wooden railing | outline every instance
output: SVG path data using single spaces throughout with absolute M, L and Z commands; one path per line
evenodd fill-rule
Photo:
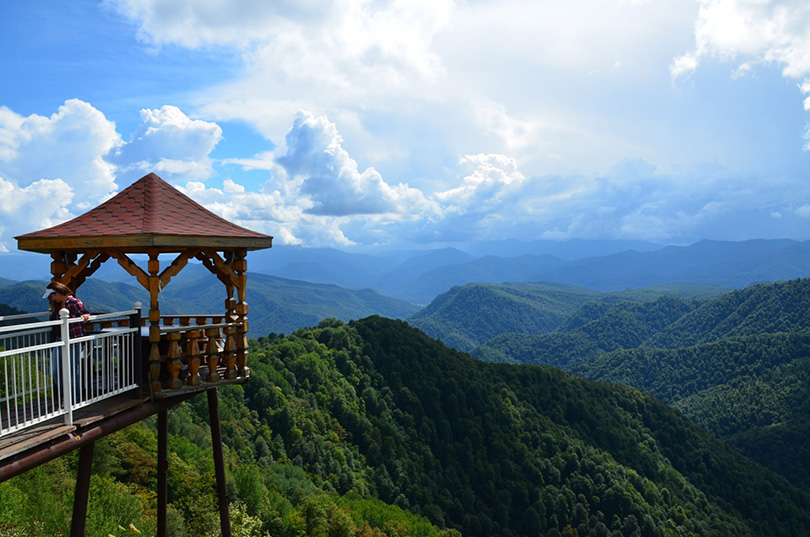
M 249 375 L 249 370 L 246 366 L 247 350 L 240 343 L 240 338 L 244 333 L 244 322 L 227 322 L 227 315 L 161 315 L 159 326 L 149 325 L 147 320 L 142 321 L 149 334 L 148 364 L 153 395 L 160 396 L 172 395 L 174 391 L 200 386 L 205 383 L 216 383 L 226 381 L 245 381 Z

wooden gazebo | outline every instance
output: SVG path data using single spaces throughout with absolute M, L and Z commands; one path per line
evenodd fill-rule
M 65 284 L 74 291 L 107 260 L 114 259 L 148 291 L 150 298 L 148 315 L 149 327 L 149 388 L 152 397 L 160 397 L 184 387 L 178 376 L 183 365 L 189 369 L 185 384 L 192 387 L 200 384 L 198 351 L 195 347 L 196 340 L 203 337 L 211 348 L 204 353 L 210 361 L 206 382 L 247 378 L 247 320 L 248 306 L 245 301 L 246 281 L 246 251 L 272 247 L 272 237 L 240 227 L 212 213 L 151 172 L 101 205 L 67 222 L 42 230 L 16 237 L 19 249 L 50 254 L 52 279 Z M 164 332 L 176 319 L 181 325 L 192 326 L 195 316 L 160 316 L 159 293 L 191 259 L 197 259 L 224 284 L 226 291 L 225 310 L 220 320 L 225 329 L 223 354 L 224 372 L 218 375 L 215 359 L 219 353 L 214 351 L 215 338 L 208 338 L 194 330 L 185 331 L 186 350 L 179 349 L 180 332 Z M 146 272 L 131 260 L 129 254 L 146 254 L 149 258 Z M 174 260 L 161 270 L 159 254 L 175 254 Z M 161 347 L 161 329 L 166 336 Z M 167 349 L 162 357 L 161 348 Z
M 149 292 L 149 309 L 141 353 L 148 367 L 142 367 L 141 394 L 134 406 L 102 409 L 97 420 L 62 437 L 26 449 L 0 465 L 0 478 L 5 479 L 76 448 L 81 448 L 71 531 L 73 537 L 84 534 L 94 440 L 153 414 L 158 414 L 158 536 L 166 535 L 167 475 L 167 409 L 205 390 L 208 398 L 222 535 L 230 536 L 230 522 L 216 387 L 223 385 L 248 381 L 247 352 L 246 251 L 272 247 L 272 237 L 240 227 L 212 213 L 151 172 L 102 204 L 65 223 L 16 237 L 19 249 L 50 254 L 52 280 L 63 283 L 75 291 L 107 260 L 114 259 Z M 224 312 L 220 315 L 161 315 L 159 293 L 193 259 L 198 260 L 225 285 Z M 130 258 L 134 254 L 147 254 L 146 271 Z M 172 262 L 161 268 L 159 257 L 162 253 L 174 255 Z

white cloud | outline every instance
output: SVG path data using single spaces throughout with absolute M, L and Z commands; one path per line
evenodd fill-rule
M 13 236 L 49 227 L 65 220 L 71 216 L 66 207 L 73 198 L 73 192 L 70 186 L 61 179 L 41 179 L 21 188 L 17 185 L 0 177 L 0 197 L 3 201 L 0 205 L 0 252 L 6 252 L 15 249 L 16 245 L 12 239 Z
M 22 188 L 42 179 L 61 179 L 71 186 L 78 200 L 89 203 L 103 199 L 116 189 L 115 179 L 115 167 L 106 160 L 107 155 L 121 143 L 115 124 L 105 118 L 103 114 L 88 103 L 72 98 L 60 106 L 57 112 L 48 117 L 33 114 L 25 118 L 4 107 L 0 107 L 0 176 Z
M 73 99 L 66 101 L 50 118 L 34 114 L 24 117 L 5 107 L 0 107 L 0 194 L 4 202 L 0 205 L 0 252 L 15 247 L 11 237 L 57 224 L 101 202 L 116 190 L 114 166 L 105 159 L 121 142 L 113 123 L 107 120 L 102 113 L 83 101 Z
M 212 175 L 212 162 L 209 155 L 222 137 L 222 129 L 215 123 L 190 119 L 178 107 L 166 105 L 158 109 L 145 109 L 140 112 L 142 122 L 137 128 L 130 142 L 123 145 L 116 153 L 115 160 L 122 169 L 136 169 L 146 173 L 153 171 L 164 176 L 168 180 L 204 179 Z
M 791 0 L 701 0 L 698 17 L 695 23 L 695 49 L 675 59 L 672 65 L 673 77 L 686 74 L 695 69 L 702 58 L 716 58 L 728 61 L 739 61 L 744 70 L 750 69 L 752 63 L 771 63 L 781 66 L 784 77 L 799 78 L 810 76 L 810 3 Z
M 293 126 L 286 136 L 286 152 L 275 161 L 283 167 L 290 180 L 296 184 L 300 193 L 313 203 L 306 211 L 313 214 L 336 216 L 427 211 L 431 210 L 431 205 L 420 191 L 405 184 L 389 185 L 375 169 L 369 168 L 361 172 L 356 162 L 341 145 L 343 141 L 335 125 L 324 116 L 315 116 L 307 112 L 301 112 L 297 116 Z

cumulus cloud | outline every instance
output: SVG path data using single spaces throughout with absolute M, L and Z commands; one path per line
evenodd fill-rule
M 404 213 L 406 208 L 411 211 L 430 210 L 430 204 L 421 191 L 410 187 L 406 184 L 389 185 L 375 169 L 369 168 L 361 172 L 356 162 L 341 145 L 343 141 L 335 125 L 323 116 L 316 116 L 307 112 L 300 112 L 286 137 L 286 153 L 276 159 L 277 163 L 282 166 L 291 180 L 298 185 L 299 192 L 312 202 L 306 211 L 313 214 L 336 216 L 389 213 Z
M 202 182 L 188 182 L 182 190 L 222 216 L 248 227 L 272 234 L 282 243 L 315 246 L 344 246 L 367 240 L 369 234 L 375 234 L 367 225 L 390 229 L 406 223 L 436 218 L 440 211 L 439 204 L 417 189 L 404 184 L 390 185 L 373 167 L 360 171 L 358 164 L 342 146 L 343 140 L 335 125 L 325 117 L 302 111 L 296 117 L 286 136 L 284 145 L 271 152 L 261 153 L 250 159 L 231 159 L 227 163 L 239 165 L 248 170 L 266 170 L 269 176 L 259 192 L 251 192 L 233 179 L 226 180 L 221 189 L 206 187 Z M 350 237 L 346 232 L 349 228 L 358 234 Z M 365 224 L 358 227 L 357 221 Z
M 153 171 L 168 179 L 176 180 L 205 179 L 212 174 L 212 161 L 208 155 L 222 138 L 222 129 L 215 123 L 191 119 L 175 106 L 166 105 L 158 109 L 145 109 L 140 111 L 141 121 L 130 142 L 122 145 L 115 155 L 115 162 L 123 169 L 135 169 L 146 173 Z
M 19 115 L 5 107 L 0 107 L 0 176 L 23 188 L 41 179 L 53 179 L 60 178 L 72 187 L 78 199 L 88 202 L 104 198 L 115 190 L 115 167 L 106 160 L 109 153 L 120 145 L 121 141 L 113 122 L 107 120 L 103 114 L 88 103 L 72 98 L 60 106 L 57 112 L 48 117 L 35 114 L 25 117 Z
M 60 223 L 102 201 L 116 190 L 115 167 L 106 158 L 121 142 L 114 124 L 106 119 L 102 113 L 83 101 L 74 99 L 66 101 L 51 117 L 36 115 L 22 116 L 5 107 L 0 107 L 0 194 L 4 202 L 0 206 L 0 252 L 14 247 L 11 237 Z
M 449 0 L 386 1 L 358 0 L 337 3 L 314 0 L 302 1 L 256 2 L 252 0 L 235 0 L 227 3 L 226 8 L 220 0 L 205 0 L 180 4 L 175 0 L 110 0 L 110 5 L 139 24 L 139 36 L 146 42 L 158 45 L 177 44 L 191 48 L 213 45 L 225 45 L 244 50 L 253 66 L 272 65 L 286 77 L 331 80 L 339 85 L 348 82 L 347 76 L 376 73 L 367 80 L 372 83 L 385 77 L 389 82 L 403 83 L 410 75 L 433 76 L 442 66 L 437 56 L 429 49 L 430 41 L 436 30 L 447 22 L 453 2 Z
M 729 0 L 701 0 L 698 16 L 695 26 L 695 49 L 674 61 L 672 71 L 675 76 L 692 71 L 704 57 L 738 61 L 743 69 L 748 69 L 752 63 L 773 63 L 782 67 L 784 77 L 798 78 L 810 75 L 810 5 L 804 2 L 787 1 Z
M 52 226 L 67 219 L 70 215 L 66 207 L 73 198 L 73 192 L 70 186 L 64 181 L 60 179 L 51 180 L 43 179 L 34 182 L 22 188 L 15 184 L 0 177 L 0 198 L 4 201 L 0 206 L 0 252 L 7 252 L 15 248 L 11 238 L 16 235 Z

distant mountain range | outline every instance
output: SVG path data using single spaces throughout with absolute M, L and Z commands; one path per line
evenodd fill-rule
M 361 254 L 329 249 L 282 247 L 248 253 L 248 298 L 252 334 L 282 333 L 311 325 L 331 316 L 345 321 L 373 314 L 406 319 L 444 293 L 469 283 L 548 282 L 571 285 L 566 292 L 575 294 L 659 287 L 664 295 L 676 292 L 673 284 L 703 284 L 702 292 L 722 292 L 760 282 L 776 281 L 810 276 L 810 243 L 785 240 L 756 240 L 740 242 L 704 241 L 685 247 L 659 247 L 649 243 L 610 241 L 585 241 L 517 243 L 509 241 L 484 243 L 472 250 L 479 254 L 492 251 L 503 255 L 476 255 L 453 248 L 425 251 L 396 251 Z M 20 252 L 0 255 L 0 302 L 26 311 L 44 309 L 38 290 L 47 279 L 47 256 Z M 199 265 L 186 267 L 160 294 L 164 313 L 221 312 L 224 297 L 221 285 Z M 97 311 L 129 308 L 134 300 L 146 301 L 146 293 L 116 263 L 107 261 L 77 293 Z M 497 319 L 465 329 L 468 334 L 458 341 L 444 339 L 446 324 L 431 318 L 442 308 L 460 306 L 445 295 L 413 319 L 416 324 L 455 347 L 470 350 L 499 332 L 491 326 L 503 322 Z M 538 326 L 570 311 L 553 312 L 554 304 L 546 304 Z M 442 330 L 427 328 L 430 323 L 443 326 Z M 565 309 L 575 304 L 564 299 Z M 604 254 L 590 257 L 589 252 Z
M 412 304 L 384 296 L 372 290 L 348 290 L 334 285 L 316 284 L 251 273 L 246 298 L 249 307 L 250 335 L 256 337 L 273 333 L 288 333 L 298 328 L 316 325 L 322 319 L 332 317 L 346 321 L 376 314 L 396 319 L 407 318 L 420 308 Z M 159 298 L 162 314 L 220 314 L 224 311 L 225 289 L 215 277 L 201 266 L 192 266 L 177 275 L 161 293 Z M 118 282 L 107 282 L 90 277 L 77 291 L 77 295 L 92 312 L 99 312 L 130 310 L 135 302 L 142 302 L 145 316 L 149 306 L 149 296 L 141 286 Z M 38 312 L 47 310 L 47 304 L 41 297 L 47 280 L 29 280 L 2 285 L 0 281 L 0 303 L 28 312 Z
M 810 241 L 800 242 L 789 240 L 755 240 L 735 242 L 705 240 L 688 246 L 660 246 L 649 243 L 624 241 L 539 241 L 523 243 L 505 241 L 482 243 L 463 251 L 453 248 L 418 251 L 379 251 L 372 253 L 354 253 L 332 249 L 313 249 L 285 246 L 248 253 L 249 286 L 255 274 L 266 274 L 286 279 L 333 285 L 353 290 L 372 289 L 383 295 L 423 306 L 452 287 L 472 283 L 536 282 L 547 281 L 569 284 L 596 291 L 612 291 L 677 283 L 702 283 L 740 289 L 753 283 L 783 280 L 810 276 Z M 0 255 L 0 278 L 20 279 L 47 279 L 49 258 L 42 255 L 18 252 Z M 105 281 L 132 283 L 132 278 L 113 262 L 106 262 L 94 276 Z

